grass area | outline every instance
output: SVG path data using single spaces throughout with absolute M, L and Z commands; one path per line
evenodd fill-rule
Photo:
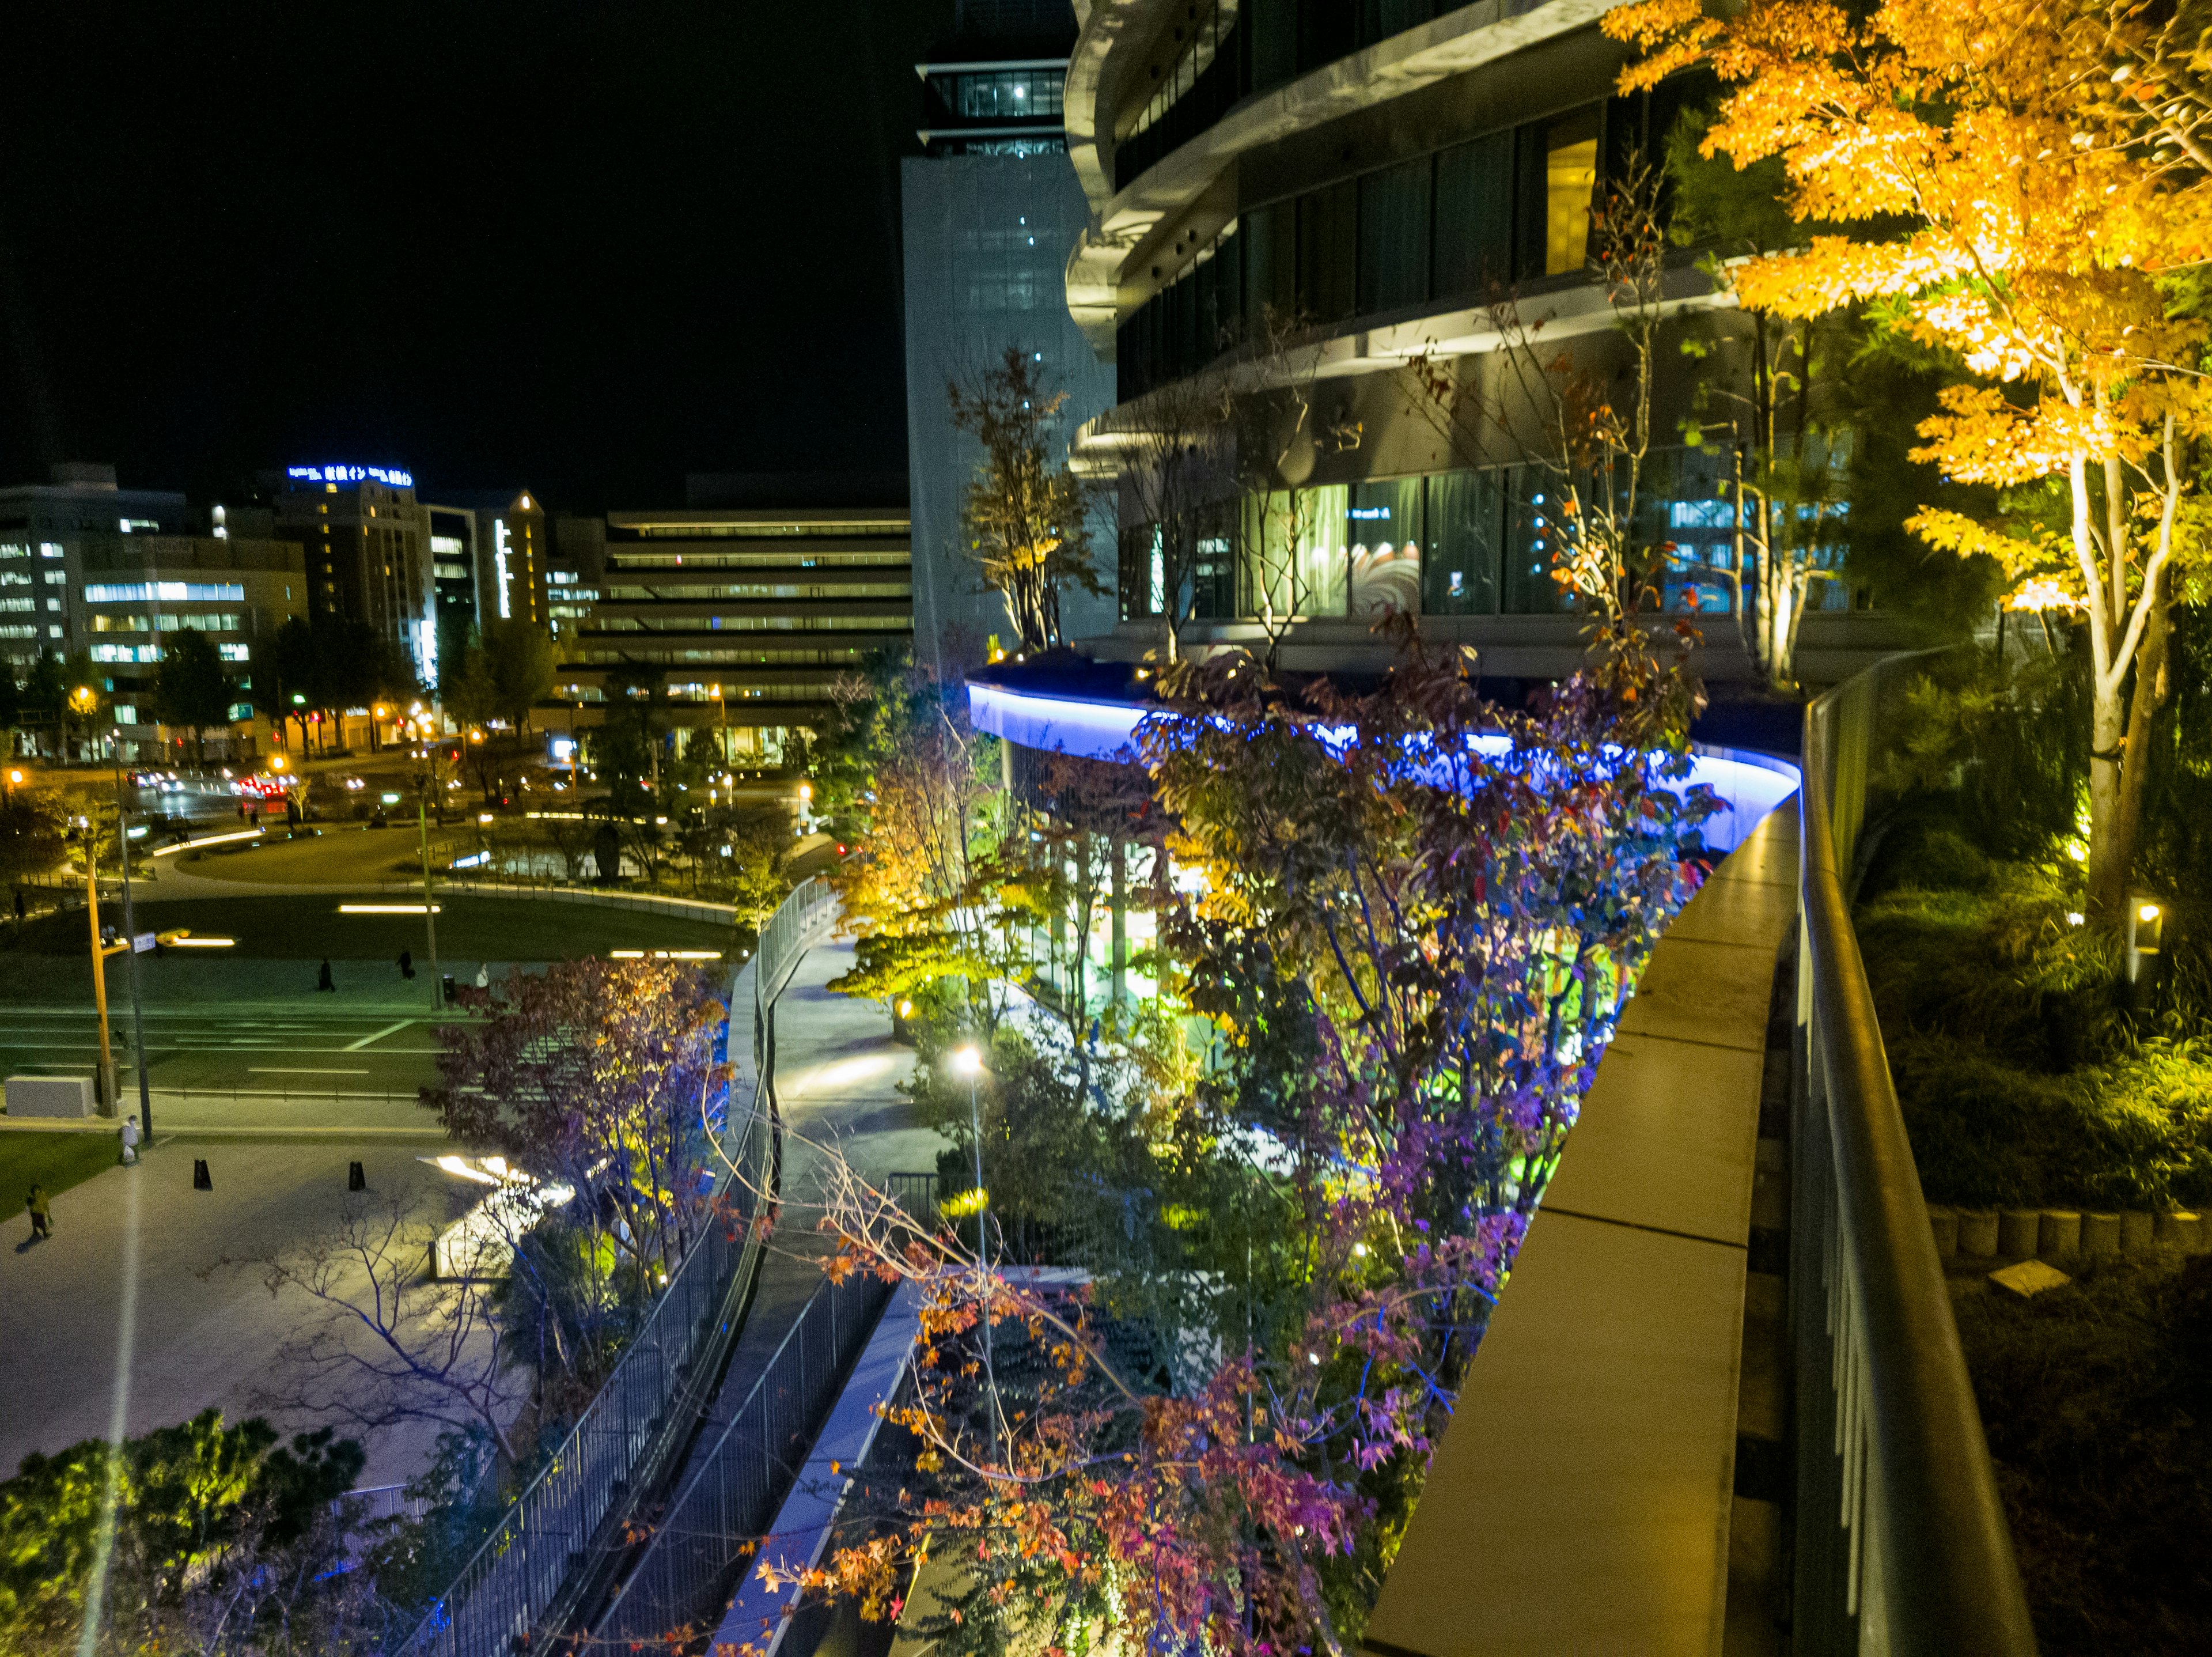
M 2145 1261 L 2083 1262 L 2075 1282 L 2025 1301 L 1996 1292 L 1963 1298 L 1957 1319 L 2046 1657 L 2125 1652 L 2151 1657 L 2212 1651 L 2212 1258 L 2166 1255 Z
M 42 1184 L 51 1197 L 118 1164 L 118 1142 L 114 1132 L 55 1133 L 0 1130 L 0 1213 L 13 1221 L 21 1215 L 30 1185 Z
M 749 930 L 623 907 L 441 894 L 436 930 L 441 956 L 450 959 L 550 960 L 601 954 L 619 948 L 741 951 L 752 944 Z M 138 902 L 135 913 L 140 931 L 187 929 L 198 935 L 234 937 L 235 948 L 207 953 L 208 959 L 392 960 L 405 947 L 426 966 L 424 917 L 420 915 L 343 915 L 341 903 L 405 902 L 404 896 L 330 893 Z M 0 950 L 84 959 L 88 948 L 85 916 L 81 910 L 42 917 L 27 923 L 19 940 L 10 928 L 0 929 Z
M 1902 1106 L 1929 1200 L 1966 1205 L 2063 1205 L 2144 1209 L 2212 1204 L 2212 1043 L 2128 1017 L 2114 947 L 2069 920 L 2082 905 L 2078 871 L 2065 862 L 1990 861 L 1938 817 L 1923 815 L 1893 825 L 1870 872 L 1856 926 Z

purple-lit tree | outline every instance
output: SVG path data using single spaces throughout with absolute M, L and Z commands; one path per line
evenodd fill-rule
M 926 1309 L 915 1392 L 893 1416 L 920 1444 L 911 1487 L 867 1539 L 836 1551 L 805 1579 L 815 1591 L 857 1594 L 868 1615 L 896 1615 L 917 1559 L 939 1561 L 924 1622 L 953 1651 L 996 1653 L 1016 1637 L 1054 1652 L 1107 1636 L 1156 1650 L 1342 1651 L 1358 1632 L 1479 1332 L 1649 948 L 1695 882 L 1697 825 L 1710 803 L 1686 785 L 1686 714 L 1696 700 L 1673 659 L 1632 648 L 1517 714 L 1486 704 L 1455 656 L 1425 649 L 1402 622 L 1401 665 L 1367 693 L 1275 679 L 1249 658 L 1182 664 L 1164 677 L 1164 710 L 1142 730 L 1144 758 L 1172 829 L 1157 892 L 1172 972 L 1163 993 L 1206 1028 L 1206 1061 L 1179 1098 L 1127 1097 L 1118 1124 L 1162 1190 L 1191 1189 L 1178 1166 L 1212 1168 L 1212 1213 L 1161 1204 L 1158 1226 L 1213 1229 L 1212 1255 L 1132 1271 L 1102 1255 L 1091 1288 L 1047 1287 L 993 1268 L 966 1214 L 933 1229 L 844 1170 L 823 1221 L 839 1246 L 834 1269 L 921 1284 Z M 1156 1291 L 1175 1279 L 1220 1288 L 1178 1321 Z M 1174 1069 L 1125 1063 L 1129 1095 Z

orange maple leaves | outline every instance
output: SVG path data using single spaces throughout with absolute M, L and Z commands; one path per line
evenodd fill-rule
M 1734 273 L 1742 303 L 1800 318 L 1865 303 L 1907 338 L 1954 356 L 1984 383 L 1950 387 L 1915 454 L 1959 481 L 2003 485 L 2064 474 L 2079 495 L 2103 472 L 2106 487 L 2149 496 L 2167 527 L 2143 557 L 2166 557 L 2177 490 L 2173 443 L 2212 434 L 2212 385 L 2197 371 L 2208 331 L 2172 305 L 2160 277 L 2212 254 L 2212 173 L 2176 159 L 2191 141 L 2180 101 L 2146 96 L 2130 76 L 2143 55 L 2128 13 L 2077 0 L 1887 0 L 1856 21 L 1840 6 L 1796 0 L 1753 0 L 1727 19 L 1707 15 L 1696 0 L 1649 0 L 1608 15 L 1605 30 L 1647 51 L 1620 78 L 1624 89 L 1651 86 L 1677 70 L 1704 62 L 1729 87 L 1702 146 L 1739 164 L 1779 156 L 1790 183 L 1789 210 L 1801 222 L 1838 227 Z M 1996 552 L 2016 577 L 2065 578 L 2091 587 L 2115 555 L 2078 531 L 2070 561 L 1938 513 L 1923 512 L 1911 526 L 1941 550 Z M 2125 582 L 2092 606 L 2115 614 L 2129 607 Z

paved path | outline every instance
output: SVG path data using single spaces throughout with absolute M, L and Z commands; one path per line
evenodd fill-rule
M 362 1161 L 373 1193 L 422 1192 L 430 1203 L 467 1200 L 471 1189 L 415 1159 L 426 1147 L 365 1137 L 337 1137 L 308 1144 L 158 1145 L 137 1167 L 115 1167 L 53 1199 L 54 1238 L 27 1247 L 27 1223 L 11 1208 L 0 1240 L 0 1352 L 9 1355 L 0 1420 L 0 1477 L 12 1474 L 26 1453 L 51 1452 L 107 1431 L 118 1376 L 125 1378 L 127 1430 L 134 1435 L 179 1422 L 213 1404 L 232 1419 L 253 1413 L 276 1349 L 301 1320 L 298 1304 L 273 1299 L 253 1272 L 216 1268 L 221 1258 L 282 1246 L 332 1225 L 345 1199 L 348 1161 Z M 435 1435 L 400 1429 L 371 1437 L 364 1484 L 397 1483 L 421 1465 Z M 191 1189 L 193 1157 L 209 1161 L 214 1191 Z M 279 1420 L 288 1429 L 313 1423 Z
M 890 1039 L 890 1019 L 879 1002 L 832 993 L 826 984 L 854 966 L 854 949 L 842 944 L 817 947 L 801 963 L 777 1008 L 777 1090 L 787 1131 L 781 1227 L 763 1264 L 753 1305 L 709 1417 L 717 1426 L 733 1416 L 823 1276 L 817 1260 L 826 1244 L 814 1230 L 824 1156 L 837 1153 L 872 1179 L 890 1172 L 934 1171 L 937 1152 L 947 1141 L 911 1124 L 912 1106 L 896 1088 L 913 1073 L 913 1051 Z
M 933 1131 L 912 1125 L 910 1104 L 896 1089 L 913 1073 L 913 1049 L 892 1041 L 890 1018 L 880 1002 L 833 993 L 825 985 L 855 964 L 850 944 L 818 947 L 805 958 L 778 1004 L 778 1094 L 792 1138 L 837 1148 L 862 1174 L 874 1178 L 890 1172 L 935 1171 L 937 1153 L 948 1142 Z M 784 1197 L 787 1209 L 804 1209 L 817 1190 L 817 1154 L 808 1144 L 794 1142 L 787 1148 Z

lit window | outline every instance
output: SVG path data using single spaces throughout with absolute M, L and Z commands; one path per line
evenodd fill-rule
M 1597 144 L 1595 114 L 1585 114 L 1554 124 L 1547 134 L 1546 178 L 1547 202 L 1545 271 L 1547 275 L 1580 271 L 1588 261 L 1589 226 L 1596 175 Z
M 64 549 L 61 544 L 47 542 L 42 542 L 38 545 L 40 557 L 51 559 L 59 559 L 64 556 Z

